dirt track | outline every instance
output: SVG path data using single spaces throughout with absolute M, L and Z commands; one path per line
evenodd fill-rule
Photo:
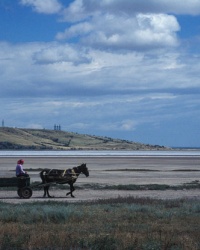
M 138 184 L 162 184 L 177 185 L 200 180 L 200 170 L 199 166 L 200 160 L 199 156 L 190 156 L 186 157 L 58 157 L 23 157 L 25 161 L 24 169 L 28 169 L 47 168 L 53 168 L 64 169 L 73 167 L 85 162 L 90 170 L 90 175 L 87 179 L 85 176 L 81 175 L 75 184 L 75 187 L 87 184 L 93 185 L 98 184 L 106 185 L 107 184 L 113 185 Z M 123 197 L 127 196 L 144 197 L 162 199 L 193 198 L 200 199 L 200 190 L 164 191 L 152 191 L 148 190 L 140 191 L 120 191 L 84 189 L 78 189 L 74 192 L 75 198 L 66 197 L 65 195 L 69 187 L 65 186 L 67 190 L 51 190 L 51 195 L 56 196 L 50 200 L 71 202 L 84 201 L 98 199 L 112 198 L 120 196 Z M 15 203 L 31 202 L 38 201 L 47 201 L 49 198 L 42 198 L 43 192 L 42 190 L 33 190 L 33 194 L 31 198 L 27 200 L 18 198 L 16 191 L 0 191 L 0 201 Z M 0 157 L 0 165 L 1 173 L 0 177 L 13 176 L 17 158 L 13 157 Z M 39 180 L 38 172 L 29 172 L 32 181 Z

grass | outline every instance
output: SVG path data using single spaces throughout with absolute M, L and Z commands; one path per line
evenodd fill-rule
M 165 201 L 142 198 L 120 198 L 114 199 L 72 204 L 64 202 L 50 202 L 18 204 L 12 204 L 0 203 L 0 249 L 28 249 L 32 250 L 41 249 L 56 249 L 60 250 L 65 249 L 92 249 L 127 250 L 134 249 L 138 250 L 161 249 L 177 250 L 186 249 L 195 250 L 200 248 L 200 201 L 196 200 L 169 200 Z
M 42 129 L 29 129 L 5 127 L 0 127 L 0 135 L 1 139 L 0 144 L 0 150 L 10 150 L 8 149 L 22 150 L 73 150 L 79 149 L 88 150 L 125 150 L 167 150 L 170 148 L 165 148 L 164 146 L 144 144 L 130 141 L 111 138 L 107 137 L 91 135 L 84 134 L 80 134 L 73 132 L 62 131 Z
M 200 189 L 200 183 L 194 183 L 196 184 L 190 183 L 186 184 L 185 184 L 173 186 L 165 184 L 155 184 L 137 185 L 132 184 L 126 185 L 107 185 L 104 187 L 105 189 L 118 190 L 153 190 L 158 190 L 162 191 L 167 190 L 187 190 L 196 189 Z
M 148 169 L 144 169 L 138 168 L 140 169 L 114 169 L 104 170 L 106 171 L 113 172 L 118 171 L 125 172 L 123 171 L 127 172 L 125 171 L 132 172 L 163 172 L 162 170 Z M 199 172 L 200 170 L 198 169 L 175 169 L 170 171 L 174 172 Z
M 76 185 L 75 189 L 86 189 L 105 190 L 103 189 L 112 190 L 131 190 L 135 191 L 144 190 L 158 190 L 162 191 L 167 190 L 183 190 L 200 189 L 200 182 L 197 180 L 190 182 L 179 185 L 156 184 L 136 185 L 137 184 L 117 185 L 104 185 L 96 183 L 79 185 Z M 67 184 L 64 185 L 60 184 L 54 184 L 51 186 L 55 189 L 66 189 L 66 185 L 69 185 Z M 33 188 L 34 189 L 43 189 L 43 187 L 38 186 L 36 186 L 42 182 L 32 182 L 31 185 Z M 15 190 L 18 188 L 14 187 L 0 187 L 0 190 Z
M 125 171 L 132 172 L 158 172 L 161 170 L 147 169 L 110 169 L 108 170 L 104 170 L 107 171 L 112 172 L 119 171 L 123 172 L 123 171 L 127 172 Z
M 185 183 L 180 185 L 176 185 L 158 184 L 154 184 L 138 185 L 134 184 L 120 185 L 109 185 L 91 184 L 85 184 L 81 187 L 85 188 L 96 189 L 96 190 L 100 189 L 119 190 L 158 190 L 162 191 L 167 190 L 185 190 L 196 189 L 200 189 L 200 182 L 197 180 L 187 183 Z

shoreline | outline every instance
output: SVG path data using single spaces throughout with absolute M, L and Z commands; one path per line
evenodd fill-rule
M 200 149 L 198 150 L 189 150 L 183 149 L 185 150 L 68 150 L 34 150 L 0 150 L 0 158 L 3 157 L 57 157 L 90 157 L 134 157 L 132 156 L 139 157 L 150 157 L 148 156 L 156 157 L 161 156 L 159 157 L 168 156 L 174 157 L 179 156 L 200 156 Z

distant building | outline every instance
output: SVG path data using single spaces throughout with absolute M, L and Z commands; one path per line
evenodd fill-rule
M 2 127 L 4 127 L 4 120 L 2 120 Z

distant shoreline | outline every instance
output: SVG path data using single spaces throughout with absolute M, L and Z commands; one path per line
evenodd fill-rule
M 85 157 L 121 157 L 121 158 L 125 157 L 129 158 L 130 157 L 179 157 L 196 156 L 200 156 L 200 150 L 194 149 L 196 150 L 186 149 L 179 149 L 175 150 L 60 150 L 62 151 L 56 150 L 0 150 L 0 157 L 73 157 Z

